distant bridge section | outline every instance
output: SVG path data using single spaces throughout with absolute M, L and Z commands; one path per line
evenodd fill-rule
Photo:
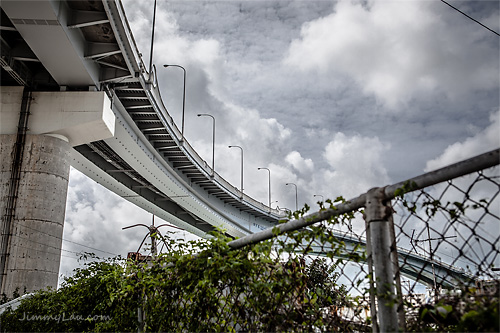
M 463 285 L 469 285 L 473 286 L 475 282 L 475 278 L 464 270 L 460 268 L 450 265 L 438 260 L 433 260 L 402 248 L 397 247 L 399 267 L 402 275 L 408 278 L 421 283 L 431 288 L 434 287 L 434 280 L 439 287 L 451 288 Z M 333 232 L 339 242 L 343 242 L 345 246 L 339 254 L 339 257 L 342 258 L 350 253 L 357 252 L 360 254 L 366 253 L 366 240 L 360 237 L 354 237 L 340 231 Z M 324 255 L 323 249 L 317 246 L 313 246 L 314 253 L 318 255 Z

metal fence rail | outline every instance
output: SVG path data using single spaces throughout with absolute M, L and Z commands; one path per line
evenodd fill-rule
M 215 234 L 213 239 L 185 244 L 161 238 L 169 250 L 148 262 L 128 261 L 124 267 L 119 265 L 102 279 L 112 281 L 110 296 L 99 305 L 111 311 L 110 321 L 99 323 L 91 330 L 190 331 L 254 332 L 393 331 L 499 331 L 500 197 L 499 149 L 468 160 L 389 186 L 373 189 L 349 201 L 340 198 L 322 203 L 320 211 L 300 217 L 303 212 L 295 212 L 295 220 L 283 223 L 273 228 L 229 243 L 223 234 Z M 22 324 L 30 322 L 23 319 L 25 313 L 16 313 Z
M 499 149 L 390 186 L 373 189 L 353 199 L 339 203 L 255 234 L 230 242 L 230 248 L 238 249 L 265 241 L 271 242 L 276 254 L 276 265 L 298 265 L 306 275 L 305 279 L 310 282 L 313 277 L 310 273 L 319 267 L 323 279 L 315 285 L 310 283 L 303 290 L 294 292 L 294 306 L 283 311 L 293 312 L 314 301 L 324 303 L 320 313 L 308 314 L 316 317 L 309 329 L 334 330 L 371 330 L 375 331 L 467 329 L 472 315 L 498 306 L 500 253 L 500 179 L 499 170 L 500 158 Z M 484 325 L 474 326 L 475 330 L 496 329 L 495 317 L 490 317 Z M 327 289 L 323 283 L 329 280 Z

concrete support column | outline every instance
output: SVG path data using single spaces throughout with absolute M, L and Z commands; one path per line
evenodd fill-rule
M 58 279 L 66 199 L 70 165 L 70 145 L 63 136 L 27 135 L 21 167 L 18 195 L 14 218 L 11 225 L 6 262 L 1 291 L 11 298 L 17 287 L 22 295 L 25 289 L 29 292 L 49 286 L 56 288 Z M 12 163 L 12 154 L 16 140 L 16 135 L 0 135 L 0 197 L 0 212 L 4 212 L 8 194 Z
M 39 289 L 57 286 L 70 163 L 70 152 L 72 147 L 91 142 L 113 137 L 115 125 L 115 116 L 111 109 L 111 101 L 104 92 L 37 92 L 23 93 L 25 87 L 11 87 L 1 86 L 0 92 L 0 212 L 2 220 L 0 226 L 0 266 L 1 282 L 0 293 L 5 293 L 9 298 L 18 287 L 20 293 L 29 292 Z M 22 147 L 22 155 L 18 148 Z M 27 120 L 27 124 L 21 120 Z

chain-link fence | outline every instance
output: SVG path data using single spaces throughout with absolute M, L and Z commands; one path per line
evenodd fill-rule
M 407 330 L 413 331 L 436 330 L 453 330 L 498 331 L 498 311 L 500 252 L 500 197 L 499 150 L 469 160 L 384 188 L 378 188 L 347 202 L 325 203 L 326 207 L 318 212 L 299 217 L 274 229 L 261 232 L 229 243 L 234 249 L 270 238 L 276 260 L 275 267 L 298 267 L 304 282 L 301 288 L 288 293 L 293 300 L 281 312 L 289 314 L 296 312 L 303 314 L 302 321 L 293 316 L 293 325 L 267 328 L 338 330 L 372 330 L 376 331 Z M 270 299 L 281 297 L 285 290 L 278 290 Z M 307 322 L 307 327 L 299 326 Z
M 442 330 L 457 324 L 461 330 L 471 329 L 475 331 L 498 329 L 498 310 L 500 253 L 500 182 L 499 169 L 496 167 L 471 173 L 465 176 L 449 180 L 431 187 L 409 193 L 394 202 L 395 231 L 400 258 L 400 270 L 402 276 L 403 299 L 406 303 L 406 309 L 408 328 L 419 331 L 430 327 Z
M 142 317 L 143 328 L 156 330 L 205 331 L 394 331 L 402 330 L 415 331 L 498 331 L 498 268 L 500 264 L 499 154 L 498 150 L 393 185 L 374 189 L 351 200 L 338 199 L 321 204 L 320 210 L 314 213 L 296 212 L 292 219 L 275 227 L 228 243 L 224 242 L 198 254 L 191 260 L 163 266 L 161 273 L 162 282 L 146 283 L 139 279 Z
M 76 321 L 80 330 L 105 331 L 249 331 L 297 331 L 301 332 L 348 331 L 499 331 L 499 324 L 500 200 L 499 149 L 398 184 L 375 189 L 350 200 L 338 199 L 322 203 L 319 211 L 309 214 L 304 210 L 275 227 L 230 242 L 220 233 L 212 239 L 183 244 L 161 236 L 169 250 L 148 263 L 139 263 L 129 260 L 126 265 L 96 263 L 88 270 L 82 270 L 55 294 L 43 293 L 33 296 L 33 302 L 20 305 L 18 311 L 4 314 L 4 323 L 15 323 L 20 330 L 75 330 L 67 321 L 55 320 L 75 310 L 85 315 L 106 314 L 106 321 Z M 25 320 L 27 313 L 37 313 L 37 320 Z M 48 305 L 41 314 L 41 302 Z

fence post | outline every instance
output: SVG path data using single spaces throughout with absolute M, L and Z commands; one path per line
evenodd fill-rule
M 374 188 L 367 192 L 365 214 L 365 220 L 370 229 L 370 238 L 366 240 L 370 243 L 371 251 L 375 272 L 377 307 L 377 315 L 379 322 L 379 327 L 381 332 L 398 332 L 398 319 L 397 308 L 398 302 L 396 292 L 394 285 L 394 264 L 392 260 L 391 248 L 394 243 L 391 236 L 390 225 L 390 217 L 392 213 L 392 207 L 386 205 L 383 188 Z
M 398 253 L 395 232 L 395 226 L 393 217 L 392 213 L 393 211 L 392 204 L 386 202 L 386 206 L 391 207 L 391 211 L 389 217 L 391 239 L 392 243 L 391 248 L 391 257 L 393 264 L 394 274 L 394 278 L 397 295 L 398 301 L 398 305 L 397 309 L 399 324 L 399 331 L 406 331 L 406 320 L 402 289 L 401 284 L 401 271 L 399 266 Z
M 372 293 L 375 289 L 374 281 L 373 262 L 370 237 L 371 237 L 370 228 L 369 223 L 365 223 L 366 225 L 366 240 L 367 238 L 366 246 L 368 271 L 370 276 L 369 280 L 370 292 L 370 309 L 372 329 L 373 333 L 379 332 L 377 315 L 376 306 L 375 295 Z

